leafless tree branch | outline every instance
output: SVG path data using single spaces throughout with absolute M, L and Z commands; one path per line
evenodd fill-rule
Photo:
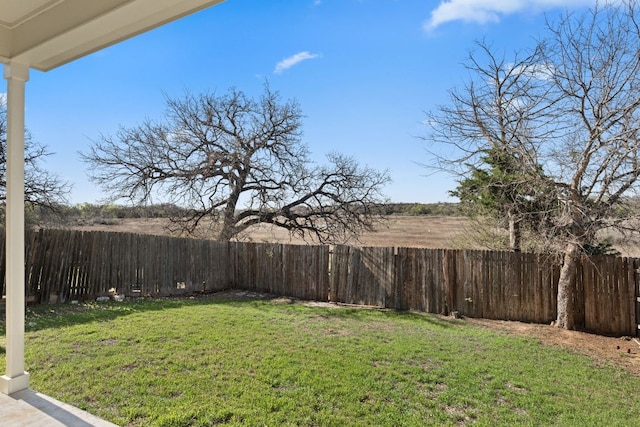
M 176 229 L 188 234 L 194 234 L 206 220 L 211 219 L 218 239 L 227 240 L 240 238 L 245 230 L 258 224 L 266 223 L 287 229 L 293 234 L 323 242 L 343 242 L 371 227 L 377 217 L 377 208 L 384 200 L 381 190 L 389 180 L 388 173 L 362 167 L 353 159 L 336 154 L 328 155 L 329 164 L 322 167 L 311 163 L 307 146 L 302 142 L 302 113 L 296 101 L 281 102 L 277 93 L 272 92 L 267 85 L 264 94 L 256 101 L 235 88 L 222 95 L 207 93 L 197 96 L 187 94 L 181 99 L 167 98 L 166 122 L 147 121 L 134 128 L 121 128 L 115 137 L 101 135 L 82 156 L 91 167 L 93 180 L 117 198 L 126 198 L 137 202 L 146 201 L 158 194 L 172 202 L 189 208 L 186 216 L 171 218 Z

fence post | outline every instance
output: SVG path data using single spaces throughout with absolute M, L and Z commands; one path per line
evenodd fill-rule
M 444 249 L 443 270 L 444 279 L 445 307 L 445 315 L 448 315 L 452 311 L 458 310 L 455 304 L 457 300 L 456 254 L 455 250 Z
M 639 270 L 640 266 L 640 259 L 635 258 L 633 261 L 633 277 L 635 312 L 636 318 L 635 336 L 640 336 L 640 280 L 639 282 L 640 272 Z

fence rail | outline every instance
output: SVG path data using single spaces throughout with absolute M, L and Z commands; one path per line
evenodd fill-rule
M 535 254 L 463 250 L 407 248 L 285 245 L 280 244 L 223 242 L 124 233 L 94 232 L 46 229 L 27 234 L 25 263 L 28 300 L 37 303 L 62 302 L 72 300 L 89 300 L 108 293 L 111 287 L 128 296 L 141 295 L 163 296 L 197 292 L 209 292 L 232 288 L 270 293 L 304 299 L 370 305 L 397 309 L 441 313 L 456 311 L 465 316 L 542 323 L 551 322 L 556 316 L 557 283 L 561 264 L 559 258 Z M 636 335 L 638 330 L 637 309 L 639 260 L 634 258 L 584 257 L 578 265 L 575 300 L 577 323 L 583 330 L 606 335 Z M 0 272 L 4 274 L 5 258 L 3 252 L 0 261 Z

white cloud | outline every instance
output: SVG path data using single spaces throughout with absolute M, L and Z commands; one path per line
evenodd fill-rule
M 319 54 L 312 54 L 307 51 L 303 51 L 296 54 L 282 60 L 282 61 L 278 62 L 274 70 L 274 74 L 280 74 L 284 71 L 298 64 L 303 61 L 319 57 Z
M 0 106 L 5 106 L 6 104 L 7 98 L 7 94 L 5 93 L 1 93 L 0 91 Z
M 594 5 L 597 0 L 443 0 L 438 7 L 432 10 L 430 18 L 424 22 L 423 27 L 426 31 L 430 31 L 445 23 L 454 21 L 473 22 L 482 24 L 499 22 L 502 16 L 522 12 L 538 12 L 555 8 L 569 9 L 575 7 Z

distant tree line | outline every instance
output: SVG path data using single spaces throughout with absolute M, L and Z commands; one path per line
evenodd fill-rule
M 124 219 L 157 218 L 168 218 L 172 216 L 177 216 L 185 214 L 186 210 L 173 204 L 136 205 L 138 206 L 114 204 L 94 204 L 85 202 L 73 205 L 57 204 L 54 209 L 45 209 L 35 205 L 29 205 L 27 209 L 27 216 L 31 217 L 33 223 L 39 225 L 62 225 L 84 221 L 94 221 Z
M 388 203 L 384 205 L 384 214 L 387 215 L 397 214 L 401 215 L 422 216 L 465 216 L 458 203 L 444 202 L 438 202 L 436 203 Z
M 28 224 L 35 226 L 61 226 L 86 222 L 107 224 L 111 223 L 115 224 L 118 219 L 148 219 L 162 218 L 166 219 L 188 215 L 189 210 L 173 204 L 130 205 L 80 203 L 75 205 L 57 204 L 51 209 L 33 204 L 28 204 L 27 211 Z M 462 211 L 457 203 L 437 202 L 439 203 L 385 203 L 380 208 L 381 215 L 441 216 L 462 216 Z

